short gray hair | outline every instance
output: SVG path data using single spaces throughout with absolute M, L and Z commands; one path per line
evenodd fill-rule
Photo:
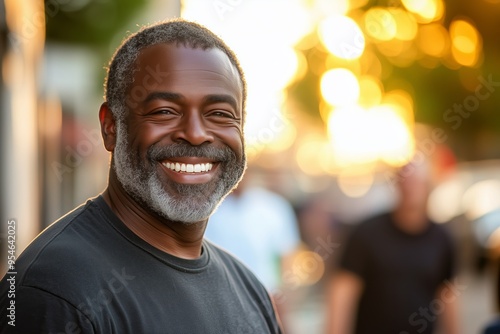
M 118 124 L 122 125 L 128 109 L 126 102 L 126 92 L 133 83 L 134 69 L 134 64 L 142 49 L 158 44 L 172 44 L 185 46 L 193 48 L 200 48 L 204 50 L 216 48 L 224 52 L 238 71 L 242 85 L 243 115 L 245 111 L 246 93 L 246 83 L 243 71 L 235 54 L 225 43 L 222 39 L 205 27 L 196 23 L 180 19 L 173 19 L 140 28 L 141 30 L 125 39 L 115 52 L 109 64 L 107 71 L 107 76 L 105 82 L 105 98 Z

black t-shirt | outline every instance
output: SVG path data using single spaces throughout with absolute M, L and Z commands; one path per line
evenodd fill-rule
M 102 197 L 98 197 L 73 211 L 48 228 L 32 242 L 16 262 L 15 288 L 11 287 L 10 281 L 11 275 L 6 275 L 0 283 L 0 328 L 2 333 L 117 333 L 150 334 L 157 333 L 188 334 L 199 333 L 229 334 L 238 333 L 281 333 L 270 298 L 264 287 L 247 268 L 223 251 L 207 241 L 203 241 L 203 253 L 198 259 L 190 260 L 178 258 L 154 248 L 131 232 L 111 210 Z M 15 300 L 15 328 L 7 324 L 13 319 L 8 317 L 12 312 L 8 310 L 11 300 Z M 14 290 L 15 296 L 9 295 Z
M 454 251 L 451 238 L 442 226 L 432 223 L 423 233 L 416 235 L 407 234 L 396 227 L 390 214 L 383 214 L 362 223 L 355 229 L 348 240 L 339 267 L 354 273 L 363 280 L 364 288 L 359 302 L 355 333 L 360 334 L 386 333 L 391 334 L 432 333 L 434 325 L 446 302 L 454 296 L 443 296 L 443 301 L 437 293 L 440 286 L 453 284 Z

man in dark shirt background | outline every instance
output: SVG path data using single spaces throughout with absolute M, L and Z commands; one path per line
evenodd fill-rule
M 124 41 L 111 60 L 106 81 L 106 100 L 100 108 L 99 117 L 104 145 L 111 154 L 108 187 L 103 193 L 68 214 L 42 232 L 20 256 L 16 264 L 15 298 L 9 297 L 10 277 L 4 277 L 0 284 L 0 332 L 28 333 L 281 333 L 270 297 L 262 285 L 249 270 L 232 257 L 203 238 L 208 218 L 220 202 L 239 182 L 246 166 L 243 132 L 246 85 L 242 70 L 234 54 L 218 37 L 200 25 L 181 20 L 173 20 L 144 28 Z M 7 307 L 15 301 L 15 320 L 9 319 Z
M 437 322 L 443 325 L 443 333 L 454 334 L 459 332 L 457 314 L 457 299 L 463 286 L 454 278 L 454 249 L 451 238 L 443 227 L 428 220 L 426 208 L 428 196 L 431 188 L 431 162 L 425 157 L 418 161 L 414 161 L 399 170 L 396 179 L 399 192 L 399 201 L 392 212 L 379 215 L 361 223 L 355 229 L 347 240 L 338 270 L 331 283 L 328 296 L 327 325 L 327 334 L 338 334 L 393 333 L 397 334 L 422 333 L 433 333 Z

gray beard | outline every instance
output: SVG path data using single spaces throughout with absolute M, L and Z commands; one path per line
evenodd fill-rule
M 168 220 L 189 224 L 206 220 L 213 212 L 224 198 L 237 184 L 240 180 L 246 167 L 246 159 L 245 154 L 239 160 L 233 151 L 227 147 L 221 148 L 214 148 L 208 144 L 197 146 L 193 146 L 187 143 L 177 143 L 162 147 L 156 144 L 150 147 L 147 152 L 147 161 L 143 160 L 137 152 L 131 152 L 128 147 L 128 139 L 125 125 L 117 121 L 117 139 L 113 154 L 112 165 L 119 181 L 125 190 L 132 198 L 158 215 Z M 170 181 L 168 185 L 173 191 L 166 190 L 158 175 L 157 165 L 160 161 L 170 158 L 188 156 L 204 157 L 215 160 L 220 161 L 218 174 L 211 182 L 204 184 L 180 184 Z

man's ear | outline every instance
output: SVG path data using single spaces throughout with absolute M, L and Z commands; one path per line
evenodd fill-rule
M 112 152 L 116 144 L 116 121 L 111 110 L 105 101 L 101 106 L 99 112 L 99 119 L 101 127 L 101 132 L 103 139 L 104 145 L 107 151 Z

